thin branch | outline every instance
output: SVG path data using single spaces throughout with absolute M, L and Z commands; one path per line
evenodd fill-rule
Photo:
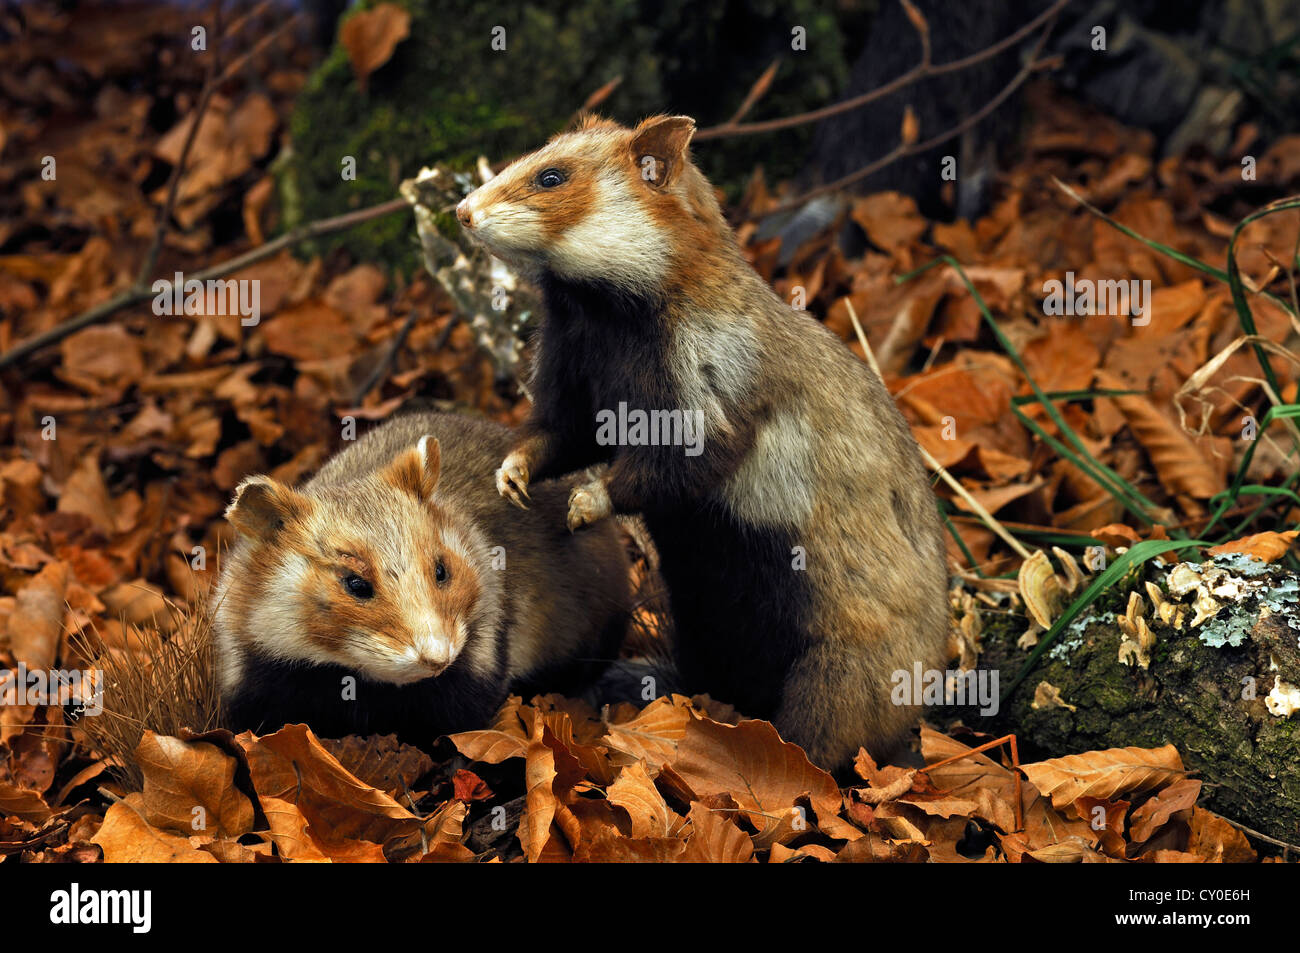
M 788 117 L 743 124 L 727 123 L 697 131 L 692 140 L 699 141 L 772 132 L 820 121 L 830 117 L 855 110 L 924 79 L 962 70 L 995 56 L 1032 34 L 1035 29 L 1052 19 L 1064 9 L 1069 0 L 1058 0 L 1053 5 L 1015 32 L 985 49 L 964 58 L 937 65 L 927 64 L 924 59 L 917 66 L 888 83 L 862 94 L 829 106 Z
M 832 182 L 816 187 L 752 217 L 764 217 L 792 210 L 801 206 L 811 199 L 826 193 L 841 190 L 869 176 L 884 167 L 907 156 L 924 152 L 960 135 L 980 122 L 999 107 L 1014 91 L 1024 84 L 1032 73 L 1052 65 L 1053 60 L 1038 60 L 1037 55 L 1047 35 L 1045 31 L 1032 58 L 1000 92 L 981 108 L 944 133 L 910 145 L 900 145 L 879 159 L 858 170 Z
M 408 209 L 405 199 L 397 198 L 380 204 L 300 226 L 243 254 L 191 275 L 188 280 L 205 281 L 223 276 L 270 257 L 282 250 L 306 240 L 346 230 L 368 221 Z M 151 288 L 133 287 L 39 335 L 18 344 L 0 356 L 0 368 L 6 367 L 49 345 L 57 343 L 77 331 L 94 324 L 127 307 L 153 296 Z
M 222 6 L 221 0 L 215 0 L 212 51 L 207 78 L 176 164 L 170 174 L 166 198 L 159 214 L 153 237 L 137 275 L 135 286 L 142 288 L 147 285 L 157 263 L 178 195 L 180 183 L 200 126 L 217 87 L 220 74 L 219 54 L 222 42 L 221 18 Z
M 169 177 L 167 196 L 161 209 L 153 238 L 137 276 L 135 286 L 139 291 L 147 288 L 157 264 L 178 196 L 180 182 L 186 170 L 190 153 L 212 98 L 224 83 L 237 74 L 253 58 L 264 50 L 300 19 L 300 14 L 292 15 L 270 32 L 264 35 L 247 51 L 222 68 L 220 50 L 225 39 L 221 27 L 221 0 L 217 0 L 214 17 L 213 60 L 178 160 Z M 270 0 L 264 0 L 261 4 L 237 20 L 232 26 L 230 36 L 236 35 L 250 19 L 270 7 Z
M 775 59 L 753 84 L 738 109 L 725 125 L 729 127 L 734 127 L 748 114 L 761 97 L 765 95 L 769 88 L 779 66 L 779 59 Z

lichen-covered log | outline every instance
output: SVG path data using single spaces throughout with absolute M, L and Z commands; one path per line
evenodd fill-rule
M 1189 569 L 1159 570 L 1107 595 L 1105 604 L 1113 609 L 1086 616 L 1065 631 L 993 717 L 972 716 L 972 708 L 945 710 L 944 715 L 983 731 L 1017 733 L 1022 759 L 1052 757 L 1109 747 L 1177 745 L 1189 770 L 1204 782 L 1203 805 L 1278 840 L 1300 844 L 1300 711 L 1293 710 L 1300 698 L 1300 608 L 1296 576 L 1280 570 L 1242 572 L 1239 561 L 1226 569 L 1209 563 Z M 1029 624 L 1021 615 L 1002 615 L 995 623 L 987 613 L 978 668 L 996 670 L 1002 687 L 1012 684 L 1029 655 L 1017 643 Z M 1143 615 L 1154 638 L 1145 670 L 1133 651 L 1120 652 L 1126 640 L 1118 623 L 1135 590 L 1148 608 Z M 1154 581 L 1172 624 L 1161 620 L 1147 582 Z M 1186 583 L 1201 571 L 1212 575 L 1197 588 Z M 1051 701 L 1054 688 L 1062 702 Z

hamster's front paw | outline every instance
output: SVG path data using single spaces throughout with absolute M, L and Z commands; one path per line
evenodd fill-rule
M 526 500 L 531 500 L 528 491 L 529 474 L 527 458 L 523 452 L 517 450 L 509 453 L 496 473 L 496 487 L 500 495 L 509 500 L 520 508 L 527 509 Z
M 567 525 L 572 532 L 612 514 L 612 504 L 604 481 L 597 479 L 575 487 L 570 493 Z

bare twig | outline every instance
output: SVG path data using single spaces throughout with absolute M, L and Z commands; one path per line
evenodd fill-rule
M 360 407 L 365 396 L 381 381 L 387 376 L 416 321 L 421 309 L 412 305 L 398 333 L 391 343 L 384 357 L 371 372 L 357 390 L 351 404 L 354 407 Z M 455 320 L 454 312 L 451 321 Z
M 222 0 L 216 0 L 214 11 L 212 54 L 206 79 L 189 128 L 176 164 L 170 174 L 166 198 L 159 214 L 153 237 L 137 275 L 135 286 L 142 289 L 147 285 L 157 263 L 178 195 L 180 181 L 183 176 L 198 130 L 217 87 L 220 74 L 220 63 L 219 56 L 223 38 L 221 26 Z
M 924 152 L 958 136 L 979 123 L 994 111 L 1017 89 L 1026 82 L 1031 74 L 1052 64 L 1053 60 L 1039 60 L 1038 56 L 1050 31 L 1045 30 L 1029 60 L 1004 88 L 981 108 L 945 132 L 910 145 L 901 144 L 879 159 L 856 171 L 831 182 L 814 188 L 781 203 L 776 207 L 757 213 L 756 217 L 764 217 L 792 210 L 825 193 L 841 190 L 869 176 L 884 167 L 904 157 Z
M 735 126 L 747 115 L 758 101 L 768 90 L 779 66 L 779 60 L 774 60 L 760 76 L 751 87 L 746 96 L 737 110 L 725 125 L 730 126 Z
M 1069 0 L 1058 0 L 1054 4 L 1015 32 L 987 48 L 964 58 L 937 65 L 928 64 L 928 43 L 923 39 L 925 58 L 917 66 L 884 85 L 860 95 L 825 107 L 788 117 L 751 123 L 739 124 L 730 121 L 721 125 L 699 130 L 693 138 L 698 141 L 766 133 L 817 122 L 830 117 L 855 110 L 924 79 L 962 70 L 995 56 L 1024 39 L 1063 10 Z

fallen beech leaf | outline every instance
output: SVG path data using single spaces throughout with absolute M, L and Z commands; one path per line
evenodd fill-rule
M 971 753 L 971 747 L 923 725 L 921 731 L 922 753 L 927 763 L 936 763 L 964 754 L 962 759 L 942 767 L 925 769 L 925 775 L 941 796 L 925 791 L 902 797 L 899 803 L 911 805 L 943 817 L 950 817 L 963 811 L 986 820 L 1006 833 L 1015 829 L 1015 777 L 1011 770 L 995 762 L 985 753 Z
M 1089 535 L 1100 542 L 1112 546 L 1121 546 L 1130 547 L 1142 539 L 1136 531 L 1124 524 L 1114 523 L 1090 531 Z
M 330 858 L 318 847 L 307 833 L 308 822 L 294 803 L 279 798 L 261 797 L 260 801 L 270 829 L 270 836 L 278 854 L 283 860 L 293 862 L 329 862 Z
M 1027 852 L 1021 859 L 1028 858 L 1045 863 L 1098 863 L 1119 862 L 1096 851 L 1086 842 L 1078 838 L 1072 838 L 1063 842 Z
M 251 777 L 259 798 L 274 797 L 294 803 L 315 829 L 329 832 L 336 839 L 366 840 L 382 844 L 395 837 L 418 831 L 421 820 L 385 793 L 365 784 L 350 774 L 321 744 L 305 725 L 289 725 L 270 735 L 255 738 L 246 733 L 236 737 L 246 749 Z
M 369 75 L 389 60 L 397 45 L 409 35 L 410 14 L 397 4 L 384 2 L 371 9 L 356 12 L 343 23 L 339 32 L 339 41 L 347 50 L 352 67 L 361 89 L 365 89 Z
M 55 562 L 48 565 L 18 591 L 15 606 L 6 626 L 9 646 L 16 663 L 25 664 L 29 671 L 52 669 L 57 656 L 64 615 L 68 576 L 67 568 L 62 562 Z
M 43 824 L 52 816 L 52 811 L 40 793 L 19 786 L 11 781 L 0 781 L 0 817 L 12 815 L 35 824 Z
M 602 741 L 611 751 L 614 764 L 631 764 L 643 759 L 652 770 L 672 759 L 691 719 L 690 711 L 685 707 L 675 704 L 672 698 L 658 698 L 629 721 L 610 725 Z
M 605 792 L 610 802 L 626 810 L 631 820 L 633 838 L 669 836 L 676 816 L 669 808 L 650 777 L 644 760 L 622 768 L 618 776 Z
M 682 860 L 690 862 L 727 863 L 749 863 L 754 861 L 754 846 L 750 837 L 733 822 L 734 813 L 714 810 L 699 802 L 693 802 L 688 818 L 691 824 L 691 832 L 686 839 L 687 848 Z
M 464 837 L 463 824 L 469 809 L 467 804 L 454 800 L 446 803 L 425 823 L 424 834 L 429 849 L 420 859 L 421 863 L 466 862 L 474 860 L 474 854 L 463 842 Z
M 596 835 L 585 850 L 584 859 L 594 863 L 666 863 L 686 860 L 688 845 L 678 838 L 637 838 L 625 837 L 606 829 Z
M 808 794 L 822 830 L 834 837 L 856 839 L 862 832 L 838 816 L 844 801 L 835 780 L 826 772 L 812 764 L 799 746 L 783 741 L 770 723 L 756 720 L 743 721 L 737 726 L 723 725 L 708 719 L 691 719 L 672 763 L 672 769 L 698 797 L 730 792 L 758 832 L 754 844 L 760 848 L 800 833 L 800 825 L 811 825 L 811 819 L 805 820 L 795 803 L 801 795 Z
M 1130 840 L 1135 844 L 1142 844 L 1149 840 L 1178 813 L 1190 811 L 1195 805 L 1201 789 L 1201 780 L 1185 778 L 1171 784 L 1146 802 L 1133 813 L 1130 828 Z
M 403 796 L 421 776 L 433 769 L 433 760 L 417 747 L 399 742 L 395 734 L 364 737 L 353 735 L 340 739 L 321 739 L 322 746 L 332 754 L 346 770 L 358 779 L 397 798 Z
M 1201 808 L 1194 808 L 1191 824 L 1191 835 L 1187 850 L 1201 858 L 1203 862 L 1224 863 L 1251 863 L 1257 860 L 1256 853 L 1243 833 L 1223 819 Z
M 156 829 L 147 823 L 143 815 L 143 796 L 136 792 L 109 807 L 102 825 L 90 842 L 103 849 L 105 863 L 216 863 L 218 859 L 209 852 L 195 848 L 187 838 Z
M 84 514 L 104 535 L 111 535 L 115 530 L 116 517 L 112 500 L 100 470 L 98 454 L 92 452 L 85 455 L 66 482 L 57 505 L 58 512 Z
M 526 750 L 525 782 L 526 788 L 525 805 L 517 835 L 529 861 L 537 863 L 551 838 L 552 823 L 555 819 L 560 800 L 568 795 L 574 784 L 584 776 L 585 772 L 575 758 L 559 745 L 541 717 L 534 717 L 532 731 Z
M 473 761 L 489 764 L 498 764 L 513 757 L 524 757 L 527 749 L 526 742 L 517 737 L 498 730 L 485 729 L 457 733 L 447 736 L 461 754 Z
M 848 843 L 832 858 L 836 863 L 898 863 L 902 862 L 923 863 L 928 859 L 928 852 L 921 843 L 899 843 L 888 839 L 875 832 L 867 832 L 862 838 Z M 774 845 L 770 860 L 775 863 L 779 850 L 787 850 L 781 845 Z M 798 854 L 809 849 L 812 845 L 799 848 L 791 859 L 797 859 Z
M 486 783 L 477 775 L 470 771 L 463 769 L 458 769 L 453 776 L 453 799 L 462 802 L 468 802 L 491 799 L 493 793 Z
M 1238 553 L 1248 555 L 1268 563 L 1276 562 L 1284 556 L 1293 546 L 1300 531 L 1291 530 L 1283 532 L 1270 531 L 1246 536 L 1211 548 L 1207 552 L 1211 555 Z
M 1124 837 L 1125 817 L 1131 802 L 1125 801 L 1114 801 L 1086 796 L 1075 800 L 1072 805 L 1076 816 L 1090 827 L 1094 833 L 1094 844 L 1109 856 L 1123 858 L 1125 854 L 1126 844 Z
M 146 820 L 153 826 L 183 832 L 210 832 L 218 836 L 237 837 L 252 830 L 255 812 L 249 798 L 234 786 L 237 761 L 213 745 L 201 742 L 188 742 L 146 730 L 134 754 L 144 776 L 143 807 Z
M 1224 470 L 1222 465 L 1216 464 L 1207 450 L 1198 445 L 1194 438 L 1185 432 L 1176 421 L 1162 412 L 1147 394 L 1105 398 L 1114 403 L 1123 414 L 1135 436 L 1145 449 L 1163 485 L 1173 493 L 1184 493 L 1199 499 L 1209 498 L 1224 488 Z M 1125 389 L 1124 382 L 1102 370 L 1097 377 L 1098 386 L 1109 389 Z
M 1061 810 L 1081 796 L 1090 796 L 1112 799 L 1117 795 L 1163 787 L 1183 778 L 1185 769 L 1177 750 L 1171 743 L 1156 749 L 1146 749 L 1138 747 L 1114 748 L 1051 759 L 1021 766 L 1024 773 L 1043 794 L 1050 797 L 1054 808 Z
M 911 791 L 917 770 L 888 765 L 882 769 L 878 768 L 865 748 L 860 748 L 854 763 L 856 773 L 869 783 L 869 787 L 855 789 L 855 793 L 861 802 L 868 805 L 877 805 L 897 798 Z

